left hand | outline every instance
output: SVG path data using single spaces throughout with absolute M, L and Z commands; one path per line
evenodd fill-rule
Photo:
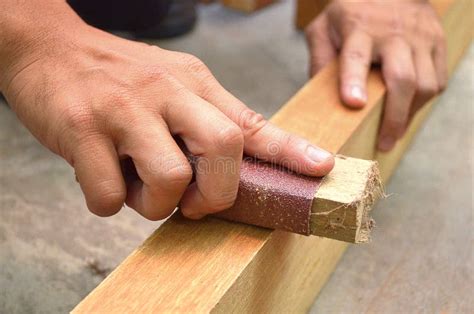
M 361 108 L 367 103 L 366 82 L 371 63 L 381 63 L 383 76 L 387 89 L 387 95 L 383 118 L 379 134 L 378 147 L 381 151 L 389 151 L 404 134 L 414 114 L 432 97 L 445 88 L 448 76 L 447 65 L 446 46 L 443 29 L 433 7 L 426 1 L 381 1 L 369 0 L 361 2 L 335 0 L 307 27 L 306 32 L 311 58 L 311 75 L 315 75 L 322 67 L 336 57 L 340 50 L 340 93 L 343 101 L 348 107 Z

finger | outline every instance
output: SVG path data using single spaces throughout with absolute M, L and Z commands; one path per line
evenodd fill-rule
M 126 203 L 147 219 L 158 220 L 166 218 L 174 211 L 192 178 L 192 170 L 190 164 L 172 137 L 164 122 L 154 118 L 149 118 L 147 123 L 143 118 L 141 125 L 137 126 L 126 135 L 120 146 L 121 154 L 131 156 L 140 180 L 129 183 Z
M 436 75 L 438 84 L 438 91 L 442 91 L 446 88 L 448 81 L 447 53 L 446 40 L 443 38 L 438 41 L 438 42 L 435 48 L 434 47 L 433 58 L 434 66 L 436 71 Z
M 340 58 L 340 91 L 343 102 L 349 107 L 358 108 L 363 107 L 367 101 L 367 93 L 366 89 L 367 81 L 367 77 L 370 67 L 372 56 L 372 40 L 370 36 L 364 32 L 356 31 L 347 38 L 343 45 Z
M 112 142 L 106 138 L 101 136 L 97 136 L 93 138 L 88 138 L 88 141 L 78 144 L 73 152 L 73 165 L 77 179 L 85 196 L 87 205 L 90 211 L 99 216 L 111 216 L 118 212 L 122 207 L 126 197 L 126 189 L 115 148 Z
M 245 138 L 245 150 L 247 154 L 270 162 L 279 164 L 287 168 L 300 173 L 313 176 L 323 176 L 329 173 L 334 166 L 334 158 L 332 154 L 312 144 L 308 141 L 300 137 L 287 132 L 267 121 L 260 115 L 248 109 L 242 112 L 242 126 L 244 130 Z
M 243 151 L 243 138 L 241 130 L 232 121 L 216 108 L 191 92 L 185 90 L 179 97 L 180 105 L 168 106 L 165 116 L 171 131 L 181 137 L 192 155 L 197 156 L 195 168 L 196 182 L 189 187 L 181 199 L 180 206 L 182 213 L 189 218 L 199 218 L 207 214 L 217 212 L 231 207 L 237 195 L 239 181 L 240 167 Z
M 244 139 L 244 150 L 246 154 L 274 163 L 279 164 L 299 173 L 312 176 L 324 176 L 334 167 L 334 158 L 332 154 L 312 144 L 308 141 L 302 138 L 284 131 L 267 121 L 262 115 L 257 113 L 250 109 L 219 85 L 216 82 L 212 88 L 206 88 L 210 91 L 206 95 L 206 99 L 217 107 L 235 123 L 239 126 L 243 133 Z
M 330 153 L 313 145 L 307 141 L 299 137 L 283 131 L 265 120 L 262 115 L 258 114 L 251 110 L 221 86 L 202 62 L 194 57 L 187 55 L 188 60 L 175 66 L 173 74 L 190 90 L 213 105 L 240 127 L 244 137 L 244 149 L 247 154 L 268 160 L 272 162 L 279 163 L 292 170 L 311 176 L 324 176 L 334 167 L 334 158 Z
M 318 72 L 327 64 L 337 56 L 337 50 L 330 37 L 330 30 L 327 15 L 323 13 L 316 18 L 305 30 L 306 37 L 310 55 L 310 76 L 314 76 Z
M 414 58 L 416 74 L 416 91 L 413 103 L 411 107 L 409 116 L 407 126 L 417 111 L 424 105 L 434 96 L 438 93 L 438 86 L 437 77 L 435 69 L 431 55 L 429 49 L 423 49 L 421 47 L 414 52 Z
M 401 39 L 396 38 L 382 48 L 382 70 L 387 89 L 387 93 L 383 117 L 379 134 L 378 148 L 382 151 L 389 151 L 394 147 L 396 140 L 402 136 L 407 122 L 411 104 L 415 93 L 416 75 L 412 58 L 411 50 L 407 43 Z

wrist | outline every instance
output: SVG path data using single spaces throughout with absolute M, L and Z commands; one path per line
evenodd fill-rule
M 59 0 L 48 1 L 40 0 L 29 1 L 15 6 L 7 1 L 0 3 L 0 91 L 5 91 L 9 83 L 17 73 L 30 64 L 34 62 L 46 53 L 54 50 L 54 43 L 65 39 L 74 30 L 87 25 L 69 8 L 65 1 Z

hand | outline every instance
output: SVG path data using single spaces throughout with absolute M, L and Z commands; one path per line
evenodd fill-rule
M 184 216 L 196 218 L 228 208 L 233 204 L 238 190 L 240 164 L 243 153 L 290 166 L 293 170 L 314 176 L 323 176 L 333 168 L 334 160 L 331 154 L 312 145 L 308 141 L 282 131 L 248 108 L 223 88 L 200 60 L 193 56 L 119 38 L 85 25 L 81 24 L 62 28 L 75 30 L 55 36 L 50 33 L 42 43 L 35 42 L 35 48 L 12 61 L 0 81 L 0 87 L 21 120 L 42 143 L 73 166 L 90 210 L 99 216 L 109 216 L 119 211 L 124 202 L 151 221 L 169 216 L 179 203 Z M 189 162 L 173 138 L 180 137 L 190 152 L 198 158 L 196 181 L 190 184 L 193 175 Z M 132 160 L 139 180 L 125 180 L 120 161 Z
M 431 5 L 426 1 L 334 1 L 307 27 L 306 31 L 311 57 L 311 75 L 315 74 L 340 52 L 340 93 L 343 101 L 348 107 L 359 108 L 364 106 L 367 100 L 366 82 L 371 63 L 381 63 L 383 76 L 387 89 L 386 103 L 378 141 L 378 148 L 383 151 L 388 151 L 394 147 L 396 140 L 402 137 L 415 113 L 432 97 L 445 88 L 447 81 L 446 46 L 443 29 Z

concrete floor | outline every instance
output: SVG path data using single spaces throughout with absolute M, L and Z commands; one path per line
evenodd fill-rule
M 472 149 L 474 49 L 471 49 L 436 108 L 404 159 L 386 191 L 394 195 L 379 205 L 374 215 L 378 225 L 372 245 L 351 247 L 312 308 L 311 313 L 357 313 L 361 312 L 386 313 L 437 312 L 472 313 L 474 309 L 473 300 L 468 291 L 473 291 Z M 140 243 L 155 229 L 158 223 L 146 221 L 127 208 L 112 218 L 102 219 L 89 214 L 84 204 L 80 190 L 68 165 L 45 149 L 22 127 L 8 107 L 0 105 L 0 313 L 62 313 L 70 310 Z M 201 22 L 192 34 L 179 39 L 157 42 L 162 47 L 190 52 L 204 60 L 224 86 L 253 108 L 269 117 L 306 82 L 307 55 L 303 36 L 292 28 L 292 1 L 283 1 L 249 17 L 226 10 L 216 4 L 201 9 Z

